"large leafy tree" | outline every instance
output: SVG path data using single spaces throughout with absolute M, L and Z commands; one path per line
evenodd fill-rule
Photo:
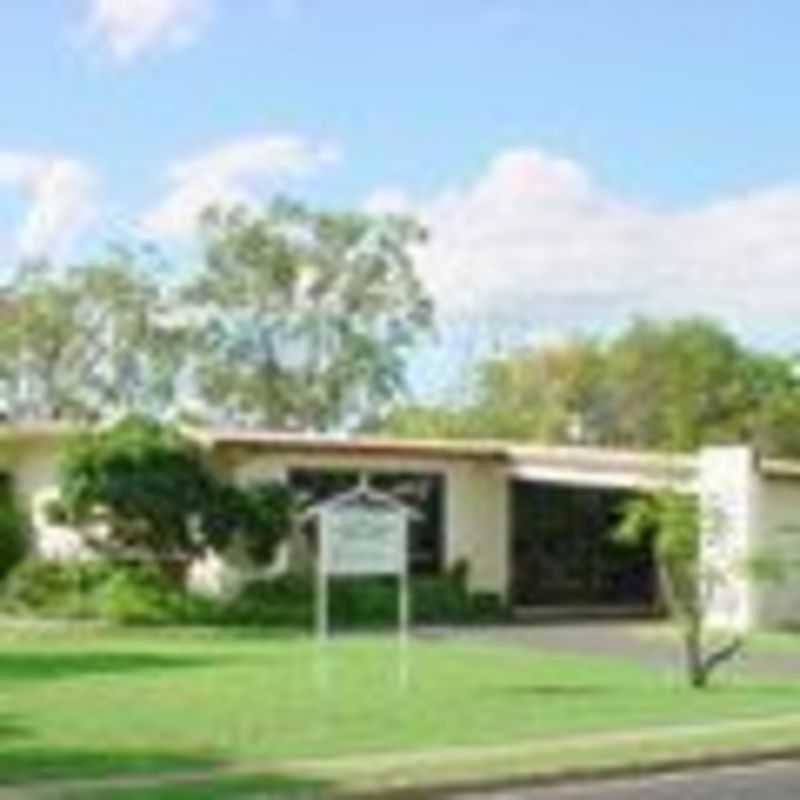
M 610 399 L 603 372 L 603 355 L 598 343 L 591 339 L 576 338 L 566 342 L 521 350 L 484 359 L 475 364 L 472 389 L 465 403 L 430 405 L 420 404 L 400 405 L 392 409 L 383 422 L 383 429 L 402 436 L 430 436 L 448 438 L 465 438 L 482 437 L 555 443 L 567 441 L 576 434 L 576 425 L 597 434 L 607 429 Z
M 156 281 L 151 265 L 139 254 L 117 249 L 104 259 L 60 270 L 49 264 L 27 265 L 20 270 L 2 297 L 0 335 L 0 397 L 5 413 L 12 418 L 61 419 L 89 419 L 132 411 L 158 411 L 171 405 L 182 358 L 184 336 L 182 328 L 174 323 L 165 294 Z
M 752 415 L 759 401 L 752 378 L 753 357 L 728 333 L 717 324 L 708 320 L 690 318 L 661 323 L 641 319 L 634 322 L 610 347 L 608 355 L 608 370 L 616 404 L 613 439 L 633 446 L 690 450 L 705 442 L 743 441 L 752 434 Z
M 183 300 L 194 310 L 198 388 L 207 405 L 226 418 L 273 427 L 324 430 L 355 423 L 394 396 L 404 383 L 406 362 L 411 349 L 432 324 L 432 305 L 414 269 L 411 249 L 425 238 L 422 229 L 410 219 L 393 216 L 376 217 L 358 213 L 317 212 L 279 198 L 259 215 L 240 208 L 229 211 L 210 210 L 203 219 L 205 258 L 200 272 L 186 289 Z
M 745 347 L 717 323 L 705 319 L 689 318 L 670 321 L 635 320 L 617 336 L 605 341 L 573 337 L 559 343 L 535 345 L 479 361 L 473 370 L 473 388 L 466 401 L 447 404 L 397 406 L 383 420 L 383 429 L 406 436 L 424 435 L 448 437 L 498 437 L 549 443 L 584 443 L 663 450 L 692 450 L 705 443 L 752 442 L 769 455 L 800 456 L 800 382 L 792 357 L 764 354 Z
M 89 547 L 112 559 L 124 561 L 145 559 L 154 563 L 166 575 L 182 583 L 189 563 L 211 550 L 225 555 L 236 543 L 255 563 L 268 563 L 279 541 L 290 531 L 291 496 L 287 488 L 278 484 L 260 484 L 241 488 L 215 475 L 198 446 L 174 429 L 144 417 L 132 416 L 107 429 L 86 432 L 71 445 L 62 464 L 59 501 L 51 511 L 76 527 Z

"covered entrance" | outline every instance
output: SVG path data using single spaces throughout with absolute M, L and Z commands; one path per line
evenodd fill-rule
M 630 490 L 568 485 L 514 479 L 510 485 L 512 552 L 511 598 L 515 607 L 543 613 L 553 612 L 600 615 L 656 613 L 658 602 L 656 571 L 649 543 L 635 548 L 614 542 L 613 533 L 619 522 L 623 503 L 634 494 Z

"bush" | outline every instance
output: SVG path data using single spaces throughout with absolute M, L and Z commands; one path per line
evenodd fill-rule
M 395 579 L 376 577 L 365 577 L 361 578 L 339 577 L 331 580 L 329 586 L 330 620 L 332 624 L 347 627 L 364 626 L 368 627 L 383 626 L 396 621 L 398 617 L 398 587 Z
M 6 607 L 11 611 L 56 618 L 99 618 L 117 625 L 228 625 L 296 628 L 310 630 L 314 620 L 315 587 L 312 576 L 291 574 L 249 582 L 232 600 L 187 593 L 152 565 L 118 565 L 103 561 L 77 562 L 28 560 L 15 569 L 7 582 Z M 449 624 L 497 621 L 505 618 L 505 610 L 498 596 L 486 592 L 470 594 L 457 576 L 451 575 L 418 577 L 411 581 L 411 624 Z M 335 628 L 393 627 L 398 621 L 398 588 L 396 579 L 379 577 L 363 578 L 337 577 L 330 581 L 330 622 Z
M 104 620 L 121 625 L 162 625 L 186 622 L 189 610 L 186 596 L 154 568 L 139 566 L 118 567 L 102 586 L 98 594 L 97 611 Z
M 467 620 L 469 609 L 469 596 L 465 588 L 457 581 L 449 577 L 426 577 L 419 578 L 412 582 L 412 620 L 417 623 L 436 624 L 462 622 Z
M 4 595 L 4 603 L 8 609 L 15 612 L 60 618 L 81 618 L 94 616 L 96 612 L 95 594 L 112 573 L 110 565 L 101 561 L 84 562 L 28 559 L 14 569 L 7 580 Z
M 486 623 L 508 621 L 510 618 L 510 610 L 499 595 L 492 592 L 483 591 L 474 593 L 469 596 L 469 601 L 468 620 L 475 623 L 486 622 Z
M 259 580 L 247 584 L 235 598 L 227 603 L 222 612 L 222 619 L 229 624 L 298 627 L 309 629 L 313 622 L 315 589 L 311 577 L 287 575 L 269 580 Z M 470 595 L 459 581 L 450 576 L 415 577 L 411 582 L 411 624 L 436 624 L 498 621 L 506 617 L 502 601 L 497 595 L 483 592 Z M 396 579 L 379 577 L 361 578 L 338 577 L 330 580 L 329 611 L 331 624 L 340 627 L 384 627 L 396 624 L 398 617 L 398 588 Z
M 0 496 L 0 581 L 4 580 L 15 567 L 24 560 L 28 550 L 29 540 L 29 526 L 27 518 L 15 505 L 12 499 Z
M 222 613 L 223 620 L 229 624 L 274 626 L 279 627 L 311 627 L 313 616 L 313 586 L 310 577 L 294 575 L 284 575 L 273 579 L 253 581 L 245 585 L 236 597 L 225 604 Z

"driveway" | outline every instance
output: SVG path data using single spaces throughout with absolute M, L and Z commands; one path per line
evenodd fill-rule
M 584 622 L 558 623 L 545 623 L 467 628 L 427 628 L 418 632 L 419 638 L 446 638 L 505 643 L 512 645 L 526 645 L 538 649 L 630 659 L 640 664 L 661 670 L 668 668 L 681 668 L 683 655 L 680 643 L 669 636 L 662 623 L 609 622 L 592 620 Z M 729 666 L 742 674 L 778 678 L 800 678 L 800 635 L 798 635 L 798 653 L 779 653 L 749 652 L 747 648 Z
M 643 800 L 754 800 L 796 800 L 800 795 L 800 762 L 786 762 L 713 770 L 688 772 L 633 780 L 618 780 L 595 783 L 584 783 L 569 787 L 507 790 L 487 793 L 469 793 L 452 795 L 449 800 Z

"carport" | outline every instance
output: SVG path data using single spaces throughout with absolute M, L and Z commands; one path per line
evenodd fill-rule
M 582 448 L 518 449 L 512 452 L 512 465 L 509 471 L 509 599 L 520 617 L 584 617 L 653 616 L 662 613 L 656 569 L 650 543 L 633 546 L 620 544 L 614 537 L 626 502 L 659 484 L 685 482 L 691 465 L 678 458 Z

